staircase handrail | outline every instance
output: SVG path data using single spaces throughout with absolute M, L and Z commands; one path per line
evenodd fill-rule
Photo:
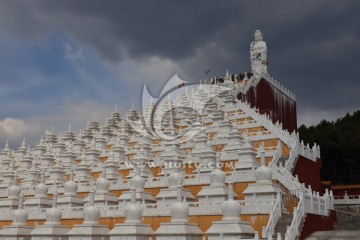
M 258 108 L 252 108 L 248 102 L 242 102 L 240 99 L 237 103 L 244 112 L 250 116 L 255 120 L 262 125 L 269 131 L 276 136 L 289 147 L 292 149 L 296 146 L 297 148 L 297 156 L 301 155 L 315 162 L 320 156 L 320 147 L 315 143 L 311 148 L 308 143 L 306 146 L 303 141 L 300 142 L 299 135 L 294 132 L 290 133 L 282 128 L 282 123 L 278 122 L 274 123 L 272 121 L 267 114 L 260 114 Z
M 280 140 L 278 143 L 278 144 L 277 148 L 270 163 L 269 162 L 269 167 L 276 166 L 278 163 L 281 157 L 282 153 L 282 144 Z
M 267 237 L 270 233 L 273 236 L 275 233 L 275 228 L 282 214 L 282 208 L 280 192 L 278 192 L 277 195 L 277 199 L 276 203 L 273 208 L 270 212 L 269 220 L 266 227 L 264 229 L 263 227 L 262 233 L 263 239 L 266 235 Z
M 290 191 L 299 189 L 302 185 L 298 180 L 296 176 L 294 177 L 292 174 L 291 175 L 287 169 L 281 166 L 277 166 L 275 165 L 272 167 L 273 177 L 274 178 L 277 180 Z
M 290 154 L 288 159 L 285 163 L 285 168 L 290 172 L 294 169 L 298 156 L 299 156 L 298 151 L 298 144 L 295 144 L 294 147 L 291 148 Z
M 282 153 L 282 145 L 280 141 L 277 148 L 272 160 L 268 166 L 272 168 L 273 176 L 276 179 L 289 190 L 295 190 L 299 189 L 303 186 L 302 185 L 298 180 L 296 176 L 295 177 L 289 172 L 289 168 L 293 168 L 290 166 L 293 166 L 297 152 L 295 149 L 295 145 L 294 147 L 290 154 L 289 158 L 285 163 L 285 168 L 281 165 L 278 166 L 277 162 L 278 163 Z M 287 162 L 293 162 L 293 164 L 292 164 Z
M 293 215 L 293 219 L 290 226 L 287 226 L 287 229 L 285 235 L 285 240 L 295 240 L 299 235 L 299 230 L 304 217 L 305 217 L 305 211 L 303 198 L 300 198 L 300 199 L 297 206 L 294 209 Z
M 282 127 L 282 123 L 278 122 L 278 121 L 274 124 L 267 114 L 260 114 L 258 109 L 256 108 L 252 108 L 248 102 L 243 102 L 239 100 L 237 103 L 240 107 L 245 113 L 250 115 L 251 117 L 262 125 L 269 131 L 278 137 L 282 141 L 287 145 L 290 147 L 292 147 L 299 142 L 298 137 L 298 135 L 294 132 L 290 134 L 288 131 L 283 129 Z
M 308 213 L 312 214 L 325 216 L 329 216 L 330 210 L 334 210 L 334 197 L 332 191 L 329 192 L 326 188 L 324 195 L 320 196 L 319 192 L 312 191 L 310 184 L 306 189 L 304 185 L 303 187 L 303 191 L 302 192 L 304 200 L 305 212 Z
M 303 156 L 308 159 L 312 160 L 312 161 L 316 162 L 317 159 L 320 158 L 320 147 L 315 142 L 314 144 L 311 148 L 308 143 L 306 146 L 303 141 L 300 142 L 298 142 L 298 144 L 299 154 Z

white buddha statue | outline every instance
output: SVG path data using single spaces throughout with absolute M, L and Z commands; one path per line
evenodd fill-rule
M 259 30 L 256 30 L 254 35 L 255 39 L 250 45 L 250 53 L 251 65 L 252 71 L 254 75 L 259 75 L 263 73 L 267 74 L 267 63 L 268 65 L 267 56 L 267 48 L 266 44 L 267 43 L 262 40 L 263 36 Z

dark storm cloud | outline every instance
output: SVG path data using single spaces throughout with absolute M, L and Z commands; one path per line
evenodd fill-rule
M 120 60 L 124 52 L 132 57 L 141 57 L 151 55 L 157 55 L 175 58 L 181 58 L 191 55 L 193 49 L 202 44 L 223 26 L 229 24 L 234 17 L 227 17 L 236 13 L 235 8 L 236 4 L 230 2 L 225 4 L 219 3 L 203 2 L 195 5 L 192 1 L 84 1 L 37 1 L 33 2 L 13 1 L 4 1 L 1 10 L 2 20 L 10 30 L 30 39 L 35 39 L 50 31 L 64 31 L 70 35 L 93 46 L 105 57 L 115 61 Z
M 259 1 L 255 2 L 235 1 L 47 1 L 1 1 L 0 16 L 1 25 L 13 33 L 27 40 L 37 41 L 51 33 L 62 32 L 82 43 L 92 46 L 103 58 L 110 62 L 121 62 L 124 57 L 141 60 L 154 56 L 168 58 L 182 66 L 187 75 L 194 79 L 204 78 L 204 69 L 209 67 L 213 68 L 213 74 L 223 74 L 227 68 L 232 72 L 239 72 L 249 70 L 249 44 L 252 40 L 254 29 L 262 30 L 269 52 L 269 73 L 296 93 L 300 108 L 338 109 L 344 107 L 359 108 L 360 96 L 359 70 L 360 40 L 360 16 L 358 12 L 360 1 Z

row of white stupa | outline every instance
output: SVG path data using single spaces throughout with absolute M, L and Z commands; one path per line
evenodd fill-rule
M 76 137 L 70 130 L 58 138 L 52 131 L 34 150 L 24 144 L 15 152 L 7 146 L 0 153 L 0 204 L 1 220 L 13 220 L 13 225 L 2 229 L 0 236 L 12 231 L 18 226 L 34 239 L 38 232 L 55 233 L 51 228 L 61 229 L 59 222 L 61 217 L 72 218 L 84 218 L 84 225 L 74 226 L 69 232 L 64 229 L 59 232 L 73 239 L 80 239 L 76 232 L 84 232 L 82 239 L 95 239 L 86 237 L 95 236 L 91 229 L 98 229 L 102 238 L 108 236 L 106 228 L 97 225 L 100 214 L 104 217 L 126 216 L 128 221 L 120 229 L 123 234 L 127 226 L 131 229 L 140 229 L 159 239 L 174 239 L 175 229 L 187 231 L 177 236 L 192 234 L 198 237 L 203 235 L 196 226 L 187 223 L 188 214 L 205 215 L 209 213 L 209 206 L 215 207 L 211 211 L 224 215 L 222 223 L 215 223 L 206 233 L 218 240 L 220 235 L 229 237 L 250 234 L 251 238 L 256 238 L 255 232 L 248 223 L 240 222 L 240 202 L 232 199 L 233 191 L 225 187 L 225 182 L 248 182 L 257 180 L 244 191 L 243 212 L 252 213 L 269 213 L 279 196 L 280 187 L 272 183 L 272 171 L 265 166 L 265 157 L 273 154 L 273 148 L 261 148 L 262 167 L 255 161 L 259 151 L 251 146 L 251 140 L 256 141 L 276 138 L 270 133 L 242 137 L 238 130 L 258 126 L 256 122 L 246 121 L 240 124 L 235 122 L 236 119 L 249 117 L 244 113 L 240 112 L 233 96 L 228 92 L 217 93 L 215 100 L 209 102 L 200 117 L 190 110 L 178 109 L 174 112 L 170 101 L 160 106 L 163 112 L 170 111 L 163 119 L 165 133 L 172 134 L 179 131 L 185 131 L 191 121 L 201 121 L 204 129 L 197 134 L 194 139 L 182 143 L 154 141 L 147 135 L 139 134 L 134 121 L 140 117 L 133 108 L 125 119 L 121 120 L 120 114 L 115 111 L 102 128 L 94 121 Z M 195 93 L 182 92 L 179 102 L 182 106 L 196 106 L 195 102 L 207 101 L 217 89 L 203 84 Z M 154 216 L 172 214 L 172 223 L 164 224 L 154 234 L 150 228 L 139 223 L 139 210 L 140 204 L 143 216 Z M 239 159 L 230 174 L 213 167 L 217 162 Z M 190 175 L 178 166 L 187 160 L 196 163 L 203 163 Z M 46 224 L 40 225 L 33 229 L 26 225 L 26 214 L 31 219 L 43 219 L 46 212 Z M 85 198 L 80 197 L 77 193 L 92 192 L 93 184 L 92 172 L 103 172 L 96 182 L 96 191 Z M 196 197 L 182 186 L 204 185 Z M 149 165 L 162 166 L 162 171 L 156 176 L 152 176 Z M 162 188 L 158 195 L 154 196 L 145 190 L 146 186 Z M 120 175 L 119 170 L 131 169 L 130 173 L 124 180 Z M 124 190 L 118 199 L 109 190 Z M 220 153 L 216 155 L 213 146 L 225 145 Z M 132 169 L 131 162 L 139 164 L 140 168 Z M 140 232 L 137 238 L 115 238 L 118 239 L 142 239 Z M 101 166 L 100 158 L 108 158 Z M 118 234 L 116 226 L 110 233 Z M 215 137 L 210 141 L 210 134 L 215 132 Z M 186 198 L 187 204 L 180 202 L 182 198 Z M 66 180 L 66 174 L 70 174 L 70 180 Z M 52 200 L 47 194 L 55 194 Z M 23 204 L 20 195 L 26 197 Z M 53 239 L 42 235 L 41 239 Z M 132 121 L 132 126 L 127 125 L 127 121 Z M 227 200 L 225 209 L 222 202 Z M 185 239 L 199 239 L 189 237 Z
M 193 240 L 202 240 L 203 232 L 199 229 L 197 225 L 188 221 L 189 213 L 189 207 L 182 195 L 182 187 L 178 186 L 174 189 L 177 193 L 176 201 L 172 203 L 170 212 L 171 218 L 170 222 L 164 223 L 155 231 L 148 225 L 142 223 L 142 208 L 140 204 L 136 203 L 136 192 L 135 188 L 131 188 L 131 199 L 125 210 L 125 222 L 122 224 L 116 224 L 111 231 L 108 227 L 99 223 L 100 211 L 94 204 L 94 190 L 90 190 L 89 203 L 85 209 L 83 215 L 84 220 L 82 224 L 74 225 L 71 229 L 61 224 L 62 212 L 58 206 L 58 196 L 56 192 L 53 193 L 52 206 L 46 210 L 46 220 L 44 224 L 33 227 L 27 225 L 28 213 L 23 207 L 23 196 L 18 197 L 18 209 L 13 211 L 12 219 L 13 221 L 12 225 L 3 227 L 0 231 L 0 238 L 6 240 L 14 239 L 49 240 L 59 239 L 60 240 L 70 239 L 77 240 L 93 239 L 128 240 L 132 239 L 137 240 L 152 239 L 156 236 L 158 240 L 182 239 Z M 234 199 L 234 194 L 231 182 L 229 182 L 228 199 L 222 203 L 222 221 L 213 222 L 212 226 L 206 231 L 209 240 L 228 239 L 259 239 L 259 234 L 252 228 L 250 223 L 241 221 L 240 215 L 241 211 L 240 203 Z
M 79 208 L 84 202 L 88 203 L 83 213 L 85 224 L 87 220 L 87 208 L 95 204 L 96 208 L 100 215 L 99 208 L 103 210 L 107 207 L 113 206 L 113 210 L 117 209 L 122 211 L 120 215 L 128 216 L 127 212 L 131 204 L 128 200 L 125 205 L 118 201 L 114 195 L 109 193 L 110 181 L 106 179 L 105 172 L 97 179 L 95 193 L 84 199 L 77 195 L 78 184 L 73 181 L 73 175 L 71 170 L 71 179 L 64 184 L 64 194 L 57 196 L 57 191 L 53 192 L 54 196 L 52 200 L 47 196 L 48 190 L 48 186 L 41 182 L 35 186 L 35 195 L 27 198 L 24 205 L 22 202 L 21 187 L 14 184 L 8 188 L 8 197 L 0 199 L 0 205 L 5 215 L 10 209 L 24 206 L 25 211 L 31 213 L 46 210 L 46 218 L 48 223 L 49 213 L 54 213 L 54 201 L 56 204 L 57 212 L 67 213 Z M 233 197 L 226 198 L 227 193 L 233 195 L 232 190 L 229 191 L 225 185 L 226 173 L 217 168 L 210 173 L 210 186 L 204 186 L 197 196 L 200 203 L 205 202 L 210 199 L 217 200 L 221 203 L 226 199 L 230 201 Z M 168 178 L 168 188 L 162 189 L 159 194 L 158 205 L 165 202 L 171 206 L 170 213 L 172 214 L 172 206 L 179 197 L 192 201 L 194 198 L 189 190 L 183 189 L 183 174 L 178 171 L 173 171 Z M 254 191 L 251 189 L 261 188 L 262 191 L 267 190 L 265 195 L 273 199 L 280 196 L 276 195 L 280 190 L 271 183 L 272 173 L 271 169 L 265 166 L 264 154 L 262 154 L 262 166 L 256 169 L 255 174 L 257 182 L 249 185 L 248 189 L 244 192 L 246 196 L 253 197 Z M 119 199 L 130 200 L 131 198 L 143 207 L 143 203 L 153 199 L 150 193 L 144 191 L 145 179 L 139 175 L 139 171 L 137 167 L 135 175 L 131 178 L 130 183 L 132 190 L 122 194 Z M 235 221 L 231 226 L 231 221 L 226 224 L 223 222 L 213 230 L 209 229 L 207 233 L 210 237 L 211 231 L 215 231 L 214 234 L 227 233 L 224 235 L 229 235 L 227 228 L 237 226 L 238 224 L 238 232 L 234 231 L 234 235 L 245 234 L 243 226 Z M 221 206 L 225 221 L 227 215 L 224 211 L 224 206 Z M 1 233 L 6 234 L 9 228 L 5 227 Z M 40 230 L 34 230 L 34 233 L 44 230 L 39 224 Z M 247 223 L 245 228 L 249 228 L 251 223 Z M 239 220 L 240 212 L 235 214 Z M 13 220 L 15 225 L 16 221 L 15 214 Z M 235 201 L 237 206 L 241 204 L 237 201 Z M 126 195 L 133 196 L 128 199 Z M 157 233 L 162 232 L 158 229 Z M 253 229 L 250 233 L 254 234 Z M 230 212 L 235 213 L 232 209 Z M 52 202 L 52 210 L 50 208 Z

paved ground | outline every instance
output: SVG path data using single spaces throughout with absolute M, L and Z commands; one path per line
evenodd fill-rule
M 313 233 L 312 235 L 305 239 L 308 240 L 346 240 L 350 239 L 355 240 L 360 240 L 360 230 L 356 230 L 352 231 L 348 230 L 337 230 L 333 231 L 321 231 Z

